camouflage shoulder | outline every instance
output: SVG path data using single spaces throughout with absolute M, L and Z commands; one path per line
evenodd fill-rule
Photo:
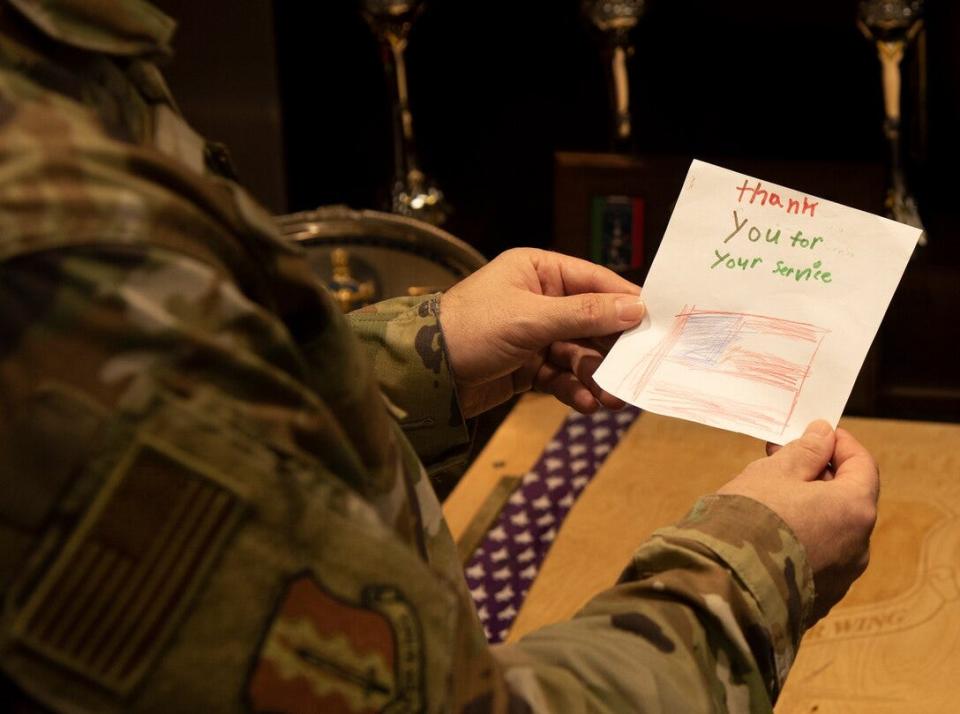
M 119 56 L 131 56 L 169 54 L 171 39 L 177 23 L 147 0 L 113 0 L 109 3 L 91 2 L 87 0 L 8 0 L 19 12 L 41 31 L 56 41 L 84 50 Z

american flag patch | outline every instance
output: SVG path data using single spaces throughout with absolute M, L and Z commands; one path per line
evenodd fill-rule
M 33 589 L 14 619 L 13 634 L 23 645 L 117 694 L 127 694 L 144 674 L 189 603 L 207 569 L 228 539 L 242 512 L 243 501 L 205 466 L 165 445 L 146 440 L 138 442 L 117 465 L 46 572 Z

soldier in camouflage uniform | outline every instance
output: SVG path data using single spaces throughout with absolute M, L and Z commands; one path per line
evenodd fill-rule
M 269 218 L 233 181 L 219 174 L 209 148 L 182 119 L 154 62 L 166 55 L 174 23 L 144 0 L 0 0 L 0 582 L 5 604 L 0 631 L 0 672 L 21 711 L 94 712 L 473 712 L 770 711 L 804 630 L 839 597 L 864 565 L 876 498 L 876 465 L 850 435 L 818 422 L 797 442 L 751 465 L 720 492 L 696 503 L 688 518 L 641 545 L 619 584 L 596 598 L 575 618 L 496 649 L 487 647 L 423 464 L 435 469 L 461 457 L 468 440 L 464 419 L 531 385 L 552 392 L 584 412 L 614 402 L 589 380 L 603 346 L 573 339 L 613 334 L 641 320 L 635 287 L 589 264 L 538 251 L 511 251 L 442 296 L 391 301 L 343 318 L 333 306 L 296 249 L 279 241 Z

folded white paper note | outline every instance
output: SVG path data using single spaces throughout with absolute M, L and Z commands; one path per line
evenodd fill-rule
M 698 161 L 693 161 L 642 293 L 649 313 L 640 326 L 622 335 L 593 377 L 604 390 L 643 409 L 744 433 L 781 444 L 800 436 L 808 422 L 822 417 L 836 426 L 871 343 L 922 231 L 915 228 Z

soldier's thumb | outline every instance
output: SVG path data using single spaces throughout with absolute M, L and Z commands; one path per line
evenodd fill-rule
M 826 468 L 833 456 L 836 442 L 836 435 L 831 425 L 823 420 L 817 420 L 808 425 L 803 435 L 779 449 L 770 459 L 778 463 L 784 473 L 791 478 L 808 481 L 816 480 Z
M 539 326 L 543 331 L 540 336 L 546 344 L 556 341 L 605 336 L 623 331 L 639 324 L 645 315 L 645 306 L 636 295 L 613 293 L 586 293 L 562 297 L 537 297 L 538 307 L 543 319 Z

